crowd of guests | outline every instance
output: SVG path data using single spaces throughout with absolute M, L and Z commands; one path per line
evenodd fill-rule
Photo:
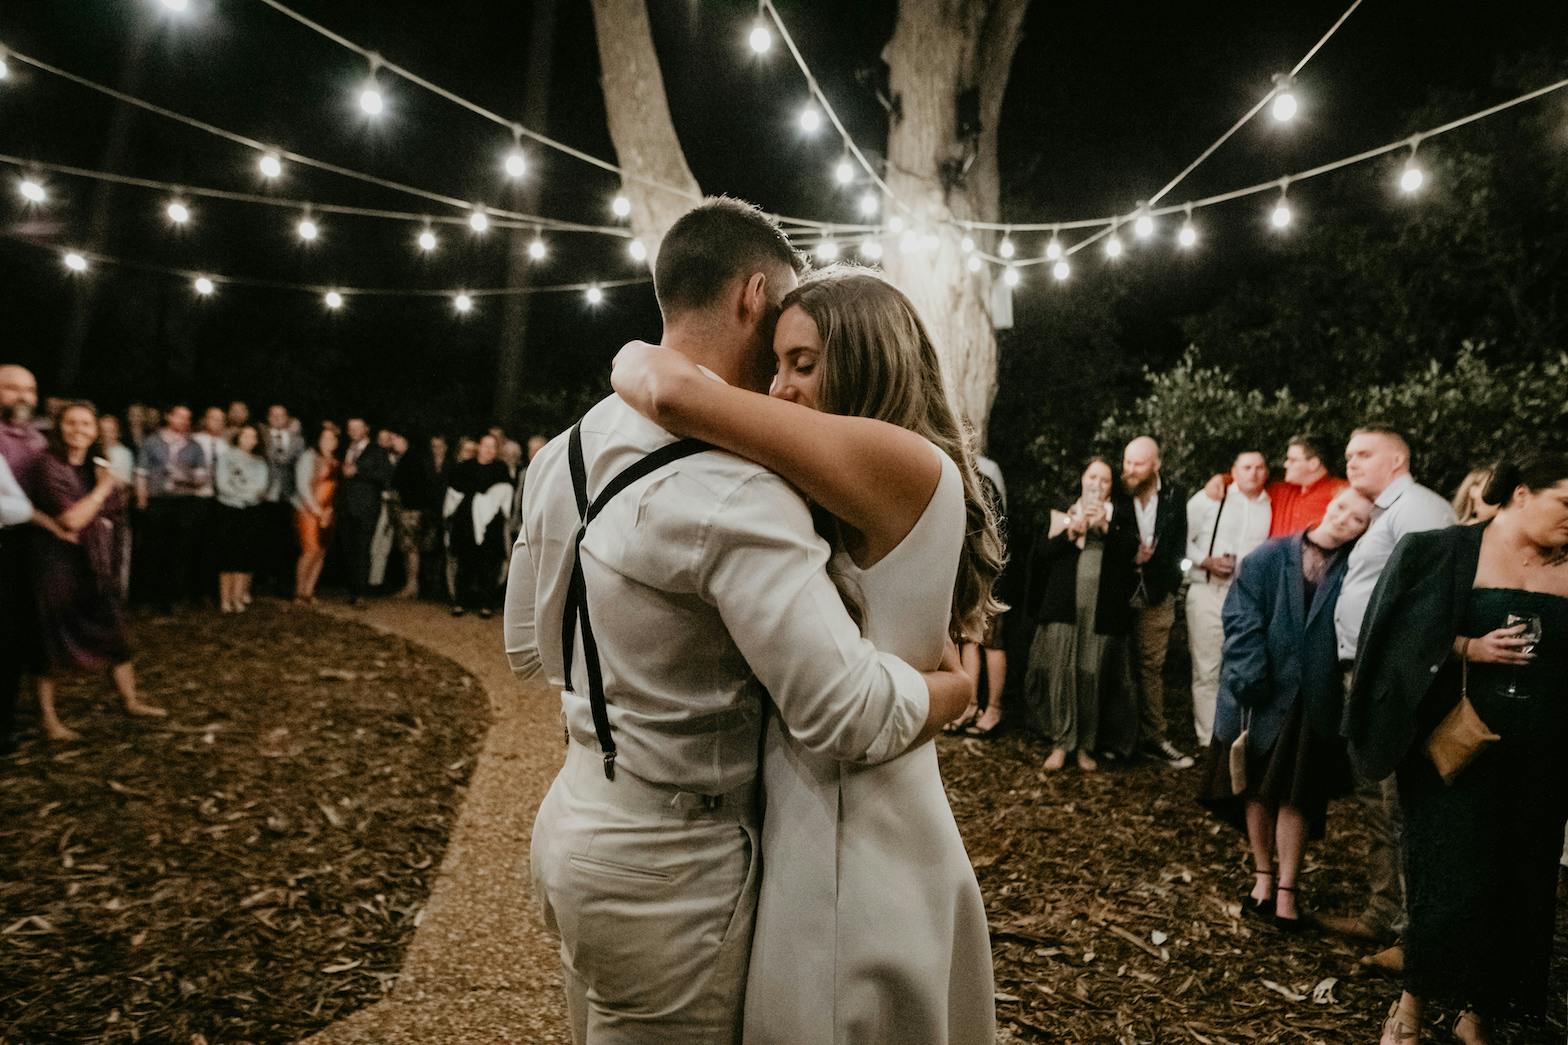
M 282 405 L 271 405 L 258 425 L 244 402 L 204 409 L 198 420 L 183 402 L 159 409 L 132 403 L 121 420 L 77 400 L 39 400 L 36 379 L 23 367 L 0 364 L 0 494 L 6 504 L 0 542 L 0 750 L 15 748 L 15 702 L 23 673 L 35 676 L 43 729 L 52 739 L 73 739 L 55 709 L 56 680 L 67 672 L 102 671 L 110 674 L 128 714 L 165 714 L 138 696 L 124 614 L 128 601 L 143 602 L 165 614 L 181 603 L 212 604 L 223 614 L 246 613 L 257 588 L 305 604 L 314 603 L 324 570 L 336 570 L 356 607 L 375 594 L 444 600 L 456 615 L 494 616 L 504 583 L 527 458 L 545 444 L 541 435 L 519 444 L 498 427 L 452 445 L 438 434 L 416 450 L 404 433 L 388 427 L 373 430 L 363 417 L 322 421 L 312 434 Z
M 1190 496 L 1162 475 L 1158 442 L 1146 435 L 1127 444 L 1118 473 L 1103 457 L 1089 460 L 1070 504 L 1052 512 L 1013 588 L 1015 626 L 1032 629 L 1021 696 L 1023 725 L 1048 745 L 1043 770 L 1098 772 L 1104 763 L 1143 757 L 1183 770 L 1197 763 L 1168 734 L 1164 672 L 1178 604 L 1183 608 L 1191 667 L 1191 717 L 1202 766 L 1193 787 L 1200 802 L 1245 837 L 1253 869 L 1243 908 L 1286 933 L 1315 928 L 1373 945 L 1363 964 L 1403 978 L 1406 989 L 1384 1022 L 1382 1045 L 1420 1041 L 1427 1003 L 1450 1006 L 1457 1040 L 1489 1043 L 1492 1018 L 1545 1008 L 1560 860 L 1567 865 L 1568 762 L 1561 758 L 1568 723 L 1568 454 L 1530 453 L 1470 472 L 1450 501 L 1415 481 L 1408 441 L 1393 428 L 1368 423 L 1344 446 L 1345 477 L 1333 474 L 1334 447 L 1313 434 L 1290 439 L 1277 481 L 1262 450 L 1240 451 L 1229 471 Z M 1354 815 L 1370 836 L 1367 904 L 1353 916 L 1312 913 L 1299 895 L 1304 849 L 1324 834 L 1329 804 L 1354 801 Z

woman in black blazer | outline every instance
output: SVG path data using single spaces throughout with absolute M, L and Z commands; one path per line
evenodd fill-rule
M 1396 547 L 1376 586 L 1360 637 L 1360 654 L 1342 728 L 1355 766 L 1368 780 L 1398 773 L 1409 923 L 1405 938 L 1405 992 L 1389 1011 L 1382 1042 L 1418 1041 L 1425 1003 L 1436 1001 L 1462 1008 L 1454 1029 L 1461 1042 L 1487 1042 L 1486 1016 L 1545 1009 L 1553 936 L 1557 869 L 1568 810 L 1568 528 L 1568 454 L 1555 452 L 1500 464 L 1484 498 L 1501 508 L 1493 522 L 1408 535 Z

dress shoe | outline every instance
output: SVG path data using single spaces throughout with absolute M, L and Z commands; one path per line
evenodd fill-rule
M 1368 972 L 1395 977 L 1402 976 L 1404 969 L 1404 954 L 1402 945 L 1397 943 L 1382 950 L 1364 957 L 1358 963 L 1358 968 Z

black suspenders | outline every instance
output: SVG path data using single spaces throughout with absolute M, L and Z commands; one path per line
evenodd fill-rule
M 712 449 L 710 445 L 694 439 L 681 440 L 656 450 L 616 475 L 600 494 L 589 502 L 580 422 L 571 429 L 569 444 L 569 465 L 580 523 L 574 539 L 573 564 L 562 619 L 563 672 L 567 691 L 574 692 L 572 677 L 575 640 L 580 622 L 589 687 L 589 703 L 596 735 L 603 754 L 606 778 L 613 780 L 616 749 L 610 728 L 598 649 L 590 619 L 581 559 L 581 546 L 588 526 L 610 500 L 633 483 L 659 469 L 683 458 Z

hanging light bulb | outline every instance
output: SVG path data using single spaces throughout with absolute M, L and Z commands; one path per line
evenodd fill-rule
M 847 185 L 853 181 L 854 177 L 854 168 L 850 161 L 846 158 L 839 161 L 834 168 L 834 178 L 837 183 L 841 185 Z
M 358 97 L 358 103 L 361 111 L 372 117 L 379 116 L 384 112 L 385 106 L 384 96 L 373 77 L 361 90 Z
M 75 273 L 81 273 L 86 272 L 89 266 L 87 259 L 82 254 L 72 251 L 63 255 L 63 262 L 68 269 Z
M 1148 240 L 1153 234 L 1155 230 L 1155 223 L 1153 218 L 1140 203 L 1140 211 L 1134 223 L 1134 236 L 1140 240 Z
M 190 218 L 189 208 L 179 200 L 170 201 L 166 208 L 166 214 L 169 220 L 177 225 L 182 225 L 188 222 Z
M 876 193 L 868 191 L 861 196 L 858 203 L 858 208 L 861 215 L 867 217 L 872 217 L 877 213 L 880 207 L 880 199 Z
M 591 306 L 598 306 L 603 300 L 604 295 L 602 289 L 595 285 L 588 287 L 585 293 L 586 302 Z
M 773 41 L 772 33 L 767 27 L 759 22 L 751 30 L 748 36 L 748 43 L 752 51 L 759 55 L 767 53 L 771 48 Z
M 1178 233 L 1177 240 L 1178 245 L 1184 249 L 1190 249 L 1195 246 L 1198 237 L 1195 227 L 1191 219 L 1191 208 L 1188 207 L 1185 220 Z
M 460 314 L 468 314 L 473 308 L 473 300 L 469 294 L 465 292 L 460 292 L 453 297 L 453 306 L 456 312 Z
M 1284 230 L 1293 222 L 1293 213 L 1285 195 L 1285 186 L 1281 185 L 1281 196 L 1271 211 L 1269 217 L 1270 225 L 1277 230 Z
M 639 263 L 647 261 L 648 252 L 644 243 L 639 239 L 632 239 L 628 245 L 627 251 L 632 260 Z
M 1299 108 L 1298 100 L 1294 92 L 1294 81 L 1285 74 L 1280 74 L 1275 77 L 1276 86 L 1271 106 L 1271 113 L 1274 120 L 1280 123 L 1288 122 L 1296 116 Z
M 1401 172 L 1399 180 L 1399 186 L 1402 192 L 1408 195 L 1418 192 L 1423 186 L 1426 180 L 1425 172 L 1417 161 L 1416 153 L 1419 143 L 1419 136 L 1411 138 L 1411 152 Z
M 878 240 L 868 237 L 859 244 L 859 254 L 868 261 L 879 261 L 883 255 L 883 247 Z
M 319 228 L 316 222 L 309 217 L 305 217 L 300 220 L 296 227 L 297 234 L 304 242 L 313 242 L 319 237 Z
M 438 238 L 430 228 L 426 228 L 420 232 L 417 238 L 417 243 L 420 249 L 427 253 L 435 250 L 439 244 Z
M 822 123 L 822 117 L 820 111 L 812 104 L 807 104 L 800 112 L 798 118 L 798 124 L 801 131 L 807 135 L 814 135 L 820 130 Z
M 1124 245 L 1121 239 L 1117 233 L 1113 231 L 1108 237 L 1104 246 L 1104 252 L 1109 259 L 1115 260 L 1121 257 L 1124 251 Z
M 1064 282 L 1069 278 L 1071 271 L 1069 261 L 1062 259 L 1055 262 L 1052 269 L 1053 277 L 1059 282 Z
M 613 198 L 611 205 L 611 210 L 615 217 L 624 219 L 630 215 L 631 209 L 631 205 L 629 199 L 623 195 L 619 194 Z
M 896 214 L 888 218 L 886 225 L 889 232 L 896 234 L 902 232 L 905 226 L 904 218 Z
M 468 224 L 475 233 L 484 233 L 490 228 L 490 221 L 487 214 L 480 206 L 476 205 L 468 217 Z
M 344 299 L 341 293 L 335 290 L 329 290 L 324 296 L 324 303 L 327 308 L 331 310 L 338 310 L 344 305 Z
M 1016 266 L 1010 266 L 1005 269 L 1003 278 L 1006 285 L 1010 287 L 1016 287 L 1019 283 L 1021 279 L 1021 275 Z
M 840 253 L 840 249 L 837 243 L 831 240 L 824 240 L 816 246 L 816 256 L 820 261 L 829 262 L 837 260 Z
M 270 180 L 278 178 L 282 172 L 282 166 L 281 159 L 276 152 L 267 152 L 262 155 L 258 161 L 258 168 L 262 176 Z
M 971 253 L 966 262 L 966 267 L 969 272 L 974 273 L 978 273 L 981 269 L 983 264 L 981 258 L 977 255 Z
M 39 204 L 45 202 L 48 197 L 46 189 L 38 182 L 32 179 L 25 178 L 20 181 L 18 189 L 22 197 L 30 203 Z
M 972 253 L 975 248 L 975 241 L 971 236 L 967 235 L 962 237 L 960 244 L 961 252 L 967 255 Z
M 535 237 L 528 245 L 527 252 L 530 259 L 536 262 L 544 260 L 547 255 L 547 246 L 537 233 Z
M 1049 260 L 1054 261 L 1060 259 L 1064 253 L 1058 237 L 1054 233 L 1046 248 L 1045 257 Z
M 211 279 L 205 276 L 197 276 L 193 283 L 193 288 L 197 294 L 204 297 L 213 294 L 215 290 L 215 284 Z
M 519 149 L 515 147 L 504 156 L 503 167 L 506 176 L 514 180 L 522 179 L 527 173 L 528 167 L 526 155 Z
M 1005 236 L 998 246 L 998 255 L 1004 259 L 1012 259 L 1017 251 L 1009 236 Z
M 167 10 L 173 13 L 184 13 L 188 8 L 188 0 L 161 0 L 162 6 Z

